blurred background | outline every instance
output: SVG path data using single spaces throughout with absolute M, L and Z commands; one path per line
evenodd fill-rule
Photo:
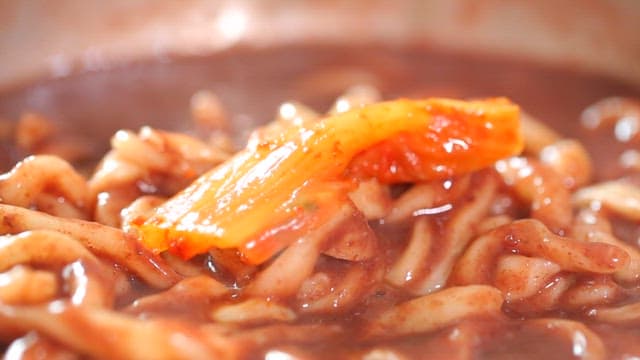
M 42 76 L 63 76 L 77 70 L 96 70 L 133 59 L 154 57 L 159 58 L 177 54 L 201 54 L 220 50 L 240 43 L 260 46 L 307 41 L 338 43 L 383 43 L 399 45 L 417 41 L 431 46 L 467 52 L 501 54 L 529 58 L 545 62 L 560 63 L 605 73 L 632 82 L 640 82 L 640 0 L 451 0 L 359 1 L 337 0 L 300 1 L 296 0 L 230 1 L 187 0 L 177 1 L 134 0 L 88 1 L 64 0 L 30 0 L 26 1 L 0 0 L 0 90 Z

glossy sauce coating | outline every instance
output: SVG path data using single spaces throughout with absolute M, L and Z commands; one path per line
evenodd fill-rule
M 248 135 L 245 130 L 270 119 L 277 105 L 285 99 L 296 99 L 325 110 L 334 97 L 353 83 L 370 83 L 381 89 L 385 98 L 438 96 L 467 97 L 508 96 L 529 112 L 563 133 L 576 137 L 585 143 L 595 162 L 595 177 L 610 178 L 623 172 L 618 163 L 619 154 L 630 144 L 621 144 L 606 128 L 595 131 L 582 128 L 577 121 L 582 110 L 595 101 L 610 95 L 639 95 L 639 89 L 595 76 L 513 61 L 459 56 L 434 52 L 421 48 L 406 48 L 385 52 L 376 47 L 336 48 L 328 46 L 304 46 L 262 50 L 237 49 L 229 53 L 209 57 L 173 60 L 167 63 L 134 64 L 109 71 L 74 75 L 69 78 L 41 82 L 0 96 L 0 116 L 11 119 L 26 109 L 39 111 L 61 122 L 67 122 L 67 130 L 81 133 L 96 142 L 95 159 L 108 147 L 107 138 L 118 128 L 135 128 L 147 123 L 161 128 L 188 129 L 188 98 L 200 88 L 210 88 L 218 94 L 234 116 L 233 125 L 240 143 Z M 569 339 L 552 335 L 544 329 L 522 325 L 516 313 L 512 318 L 504 316 L 488 319 L 473 319 L 430 334 L 379 342 L 379 346 L 392 346 L 413 357 L 469 358 L 473 354 L 479 357 L 496 359 L 527 355 L 531 358 L 562 359 L 574 356 Z M 334 321 L 357 334 L 358 326 L 370 318 L 375 318 L 391 306 L 412 297 L 404 291 L 381 285 L 374 294 L 344 316 L 302 316 L 300 321 Z M 637 331 L 631 328 L 599 324 L 592 327 L 608 345 L 612 357 L 638 352 Z M 333 339 L 306 347 L 309 353 L 339 357 L 357 354 L 361 346 L 350 337 Z M 407 234 L 407 224 L 377 224 L 377 229 L 387 255 L 400 254 L 402 245 L 395 240 Z M 436 214 L 434 234 L 444 238 L 447 230 L 443 224 L 459 210 L 454 205 L 453 210 Z M 0 142 L 3 167 L 8 168 L 24 154 Z M 460 197 L 446 182 L 442 182 L 444 204 L 454 204 Z M 204 315 L 194 309 L 179 316 L 202 322 Z M 336 261 L 317 265 L 339 274 L 341 269 Z M 361 171 L 371 171 L 370 163 L 363 155 Z M 513 214 L 526 211 L 517 204 L 511 204 Z M 441 257 L 443 250 L 435 245 L 433 258 Z M 632 239 L 638 232 L 632 228 L 624 238 Z M 472 188 L 478 186 L 481 179 L 471 179 Z M 395 152 L 394 146 L 387 146 L 385 151 Z M 282 75 L 284 58 L 288 65 Z M 370 267 L 366 271 L 372 273 L 377 269 Z M 454 183 L 466 180 L 455 178 Z

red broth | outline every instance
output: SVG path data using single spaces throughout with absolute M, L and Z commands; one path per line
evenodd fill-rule
M 581 125 L 579 119 L 583 110 L 598 100 L 611 96 L 640 97 L 640 88 L 596 75 L 563 68 L 556 68 L 520 61 L 439 52 L 419 47 L 400 47 L 356 46 L 347 48 L 323 45 L 307 45 L 262 49 L 241 48 L 215 55 L 119 65 L 109 70 L 74 74 L 66 78 L 48 79 L 0 94 L 0 117 L 11 120 L 26 111 L 38 112 L 49 118 L 64 132 L 86 140 L 91 145 L 89 157 L 81 162 L 93 164 L 109 149 L 109 137 L 118 129 L 137 129 L 145 124 L 162 129 L 193 132 L 189 112 L 190 97 L 198 90 L 207 89 L 218 95 L 230 117 L 232 130 L 237 145 L 242 146 L 251 129 L 272 119 L 279 104 L 287 100 L 296 100 L 321 111 L 328 109 L 335 98 L 353 84 L 368 84 L 377 87 L 385 98 L 430 96 L 464 98 L 507 96 L 527 112 L 565 136 L 582 141 L 593 159 L 596 181 L 626 177 L 638 182 L 638 173 L 620 166 L 619 158 L 623 151 L 640 148 L 638 142 L 618 142 L 609 126 L 594 132 Z M 357 305 L 342 313 L 303 314 L 293 323 L 318 327 L 320 341 L 267 342 L 263 347 L 252 342 L 251 353 L 240 353 L 246 358 L 259 358 L 275 350 L 302 358 L 331 358 L 392 355 L 409 358 L 450 359 L 484 358 L 489 359 L 528 358 L 563 359 L 580 356 L 582 343 L 571 336 L 586 336 L 578 329 L 571 333 L 563 333 L 552 325 L 541 326 L 527 320 L 554 317 L 581 322 L 599 336 L 611 358 L 640 354 L 640 336 L 633 326 L 598 323 L 583 309 L 571 311 L 561 307 L 538 310 L 535 302 L 505 305 L 500 316 L 471 318 L 432 332 L 390 337 L 362 337 L 363 328 L 387 309 L 413 297 L 409 290 L 381 282 L 373 284 Z M 415 221 L 411 219 L 394 225 L 374 220 L 370 224 L 380 242 L 380 261 L 361 265 L 373 278 L 379 264 L 389 268 L 403 250 Z M 430 215 L 429 220 L 437 239 L 446 237 L 449 223 L 477 194 L 458 195 L 452 190 L 444 192 L 443 202 L 454 204 L 453 210 Z M 171 316 L 193 322 L 207 321 L 208 302 L 183 307 L 179 297 L 166 307 Z M 253 279 L 251 273 L 241 280 L 215 264 L 211 257 L 201 256 L 191 262 L 207 269 L 217 281 L 236 288 Z M 507 186 L 501 184 L 497 194 L 508 200 L 496 214 L 527 218 L 528 208 L 517 200 Z M 640 238 L 640 224 L 611 215 L 611 220 L 619 237 L 634 245 Z M 0 141 L 0 166 L 6 171 L 27 154 L 15 146 L 7 136 Z M 326 256 L 317 261 L 316 270 L 342 277 L 349 275 L 350 263 Z M 465 179 L 451 179 L 436 185 L 446 187 L 467 181 L 468 190 L 478 188 L 494 175 L 485 170 Z M 583 273 L 569 276 L 566 271 L 555 275 L 558 280 L 589 286 L 605 278 Z M 140 284 L 138 289 L 116 305 L 125 312 L 131 300 L 157 290 Z M 67 318 L 71 334 L 86 332 L 80 326 L 85 316 L 71 313 Z M 624 287 L 624 303 L 639 301 L 637 283 Z M 435 243 L 431 259 L 440 260 L 445 254 L 446 246 Z M 244 299 L 246 295 L 240 291 L 222 299 L 225 304 Z M 395 199 L 407 191 L 406 187 L 398 186 L 391 189 Z M 325 335 L 332 324 L 342 329 L 337 336 Z M 299 298 L 282 301 L 292 308 L 300 305 Z M 101 336 L 95 329 L 84 336 L 97 338 Z M 51 346 L 58 350 L 61 340 L 57 339 Z M 101 355 L 114 356 L 107 348 Z M 556 286 L 552 278 L 547 287 Z

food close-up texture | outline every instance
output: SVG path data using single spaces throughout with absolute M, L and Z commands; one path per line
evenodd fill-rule
M 7 359 L 554 359 L 635 359 L 640 357 L 640 89 L 630 81 L 581 70 L 520 59 L 443 51 L 424 46 L 302 44 L 258 48 L 241 46 L 215 54 L 135 61 L 108 69 L 81 71 L 0 90 L 0 352 Z

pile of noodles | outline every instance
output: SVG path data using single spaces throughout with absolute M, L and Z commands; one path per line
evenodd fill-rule
M 490 350 L 485 344 L 508 343 L 518 337 L 545 338 L 576 357 L 595 359 L 640 352 L 640 333 L 627 332 L 640 323 L 640 237 L 640 188 L 636 176 L 640 171 L 638 130 L 629 137 L 630 150 L 623 155 L 625 177 L 594 183 L 593 164 L 581 142 L 564 138 L 531 116 L 522 116 L 526 148 L 522 156 L 500 160 L 489 168 L 450 179 L 396 186 L 382 185 L 375 180 L 365 181 L 349 196 L 353 203 L 338 210 L 326 224 L 305 235 L 264 265 L 245 265 L 231 250 L 215 250 L 186 262 L 169 254 L 153 255 L 122 227 L 130 219 L 151 209 L 233 154 L 220 105 L 214 95 L 202 91 L 193 97 L 192 116 L 203 137 L 144 128 L 137 132 L 120 130 L 111 139 L 111 149 L 88 175 L 69 165 L 84 150 L 69 140 L 62 141 L 48 120 L 31 113 L 2 133 L 28 154 L 32 153 L 0 178 L 0 342 L 8 359 L 44 357 L 57 359 L 92 358 L 162 359 L 185 358 L 323 358 L 327 355 L 373 359 L 403 359 L 418 353 L 461 359 Z M 583 112 L 583 124 L 592 128 L 612 127 L 631 116 L 640 124 L 640 107 L 632 100 L 613 98 L 595 104 Z M 298 121 L 314 121 L 320 115 L 298 103 L 284 103 L 271 130 Z M 338 99 L 331 113 L 379 100 L 375 89 L 358 87 Z M 351 218 L 365 219 L 368 226 L 356 231 L 342 231 Z

